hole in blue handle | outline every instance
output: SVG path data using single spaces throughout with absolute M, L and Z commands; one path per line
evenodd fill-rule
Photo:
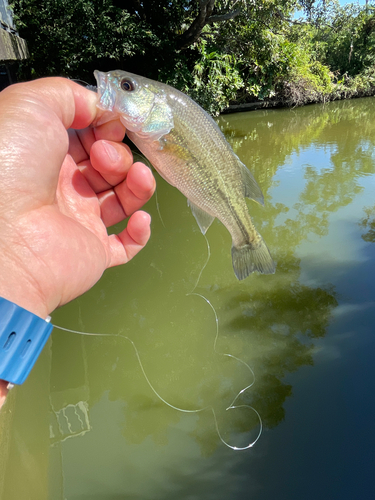
M 21 354 L 21 357 L 24 357 L 29 349 L 29 348 L 31 344 L 31 340 L 29 338 L 26 343 Z
M 9 350 L 9 349 L 14 341 L 17 333 L 13 332 L 11 333 L 10 333 L 3 347 L 4 350 Z

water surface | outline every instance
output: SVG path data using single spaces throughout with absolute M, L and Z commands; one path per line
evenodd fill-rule
M 109 270 L 91 291 L 53 314 L 53 323 L 73 330 L 114 335 L 98 337 L 55 331 L 27 382 L 13 391 L 0 417 L 0 499 L 9 500 L 24 498 L 62 500 L 177 499 L 329 500 L 373 497 L 374 423 L 375 225 L 375 99 L 369 98 L 289 110 L 256 111 L 220 117 L 219 124 L 239 157 L 248 165 L 264 192 L 265 208 L 248 201 L 254 223 L 266 241 L 278 266 L 275 276 L 254 275 L 239 283 L 232 272 L 229 232 L 216 220 L 207 233 L 211 254 L 206 267 L 207 245 L 182 195 L 158 177 L 157 196 L 146 207 L 152 215 L 152 238 L 146 249 L 127 266 Z M 256 409 L 262 420 L 263 432 L 254 447 L 245 451 L 232 451 L 219 438 L 211 409 L 193 413 L 181 412 L 166 405 L 150 388 L 145 373 L 156 392 L 170 405 L 187 410 L 214 408 L 222 439 L 240 448 L 255 440 L 260 430 Z M 235 402 L 243 408 L 226 410 L 240 390 L 254 382 Z M 211 306 L 200 295 L 208 299 L 217 313 L 219 333 L 215 352 L 216 318 Z M 245 363 L 221 354 L 227 352 Z

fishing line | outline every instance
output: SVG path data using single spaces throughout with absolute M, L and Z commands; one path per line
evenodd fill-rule
M 165 224 L 164 223 L 163 219 L 161 215 L 158 199 L 158 193 L 156 189 L 155 191 L 156 208 L 156 209 L 163 227 L 166 228 Z
M 207 248 L 207 258 L 200 272 L 196 281 L 195 285 L 190 293 L 187 294 L 187 296 L 191 294 L 193 294 L 194 291 L 197 287 L 203 272 L 207 265 L 209 261 L 211 254 L 209 242 L 206 235 L 204 233 L 203 235 L 204 237 L 206 242 Z M 216 311 L 215 314 L 216 316 Z
M 71 81 L 75 82 L 89 90 L 94 91 L 92 92 L 97 92 L 97 86 L 93 85 L 91 85 L 83 80 L 77 79 L 71 79 Z
M 260 430 L 255 440 L 245 447 L 235 447 L 230 445 L 223 439 L 219 430 L 216 414 L 214 408 L 211 406 L 217 432 L 220 439 L 225 445 L 234 450 L 244 450 L 253 446 L 261 436 L 263 427 L 260 415 L 254 408 L 248 405 L 234 405 L 235 402 L 239 397 L 243 393 L 254 385 L 255 381 L 255 375 L 251 367 L 246 362 L 231 354 L 218 352 L 217 345 L 219 334 L 219 321 L 217 313 L 214 307 L 208 298 L 201 294 L 195 292 L 203 272 L 209 261 L 211 254 L 210 246 L 206 234 L 202 233 L 205 239 L 207 247 L 207 258 L 198 276 L 197 280 L 193 289 L 190 293 L 186 294 L 187 296 L 192 295 L 202 298 L 210 307 L 213 313 L 215 318 L 216 332 L 213 349 L 216 354 L 233 359 L 245 366 L 251 373 L 253 380 L 249 385 L 240 390 L 231 403 L 226 409 L 227 410 L 239 408 L 249 408 L 257 415 L 259 422 Z
M 158 399 L 170 408 L 183 413 L 199 413 L 204 411 L 211 410 L 213 417 L 216 431 L 221 442 L 229 448 L 235 451 L 245 450 L 251 448 L 259 439 L 263 430 L 263 426 L 261 417 L 257 410 L 251 406 L 242 404 L 238 405 L 234 404 L 243 393 L 254 385 L 255 381 L 255 375 L 251 367 L 243 360 L 229 353 L 223 353 L 218 350 L 217 346 L 219 334 L 219 319 L 216 311 L 210 300 L 200 293 L 195 292 L 203 272 L 208 263 L 211 254 L 210 247 L 207 237 L 204 235 L 207 246 L 207 258 L 199 274 L 195 285 L 192 291 L 185 296 L 191 295 L 202 298 L 209 307 L 210 307 L 214 315 L 216 330 L 213 348 L 215 354 L 229 358 L 236 361 L 241 364 L 250 372 L 252 378 L 252 382 L 238 392 L 228 407 L 225 408 L 226 411 L 236 409 L 246 408 L 254 412 L 259 422 L 259 431 L 255 439 L 245 446 L 241 447 L 232 445 L 224 439 L 220 431 L 217 416 L 214 408 L 211 404 L 202 408 L 192 409 L 181 408 L 172 404 L 164 398 L 155 388 L 151 382 L 147 374 L 143 364 L 138 350 L 134 342 L 128 337 L 121 334 L 84 332 L 66 328 L 56 325 L 54 327 L 63 331 L 86 336 L 109 337 L 121 338 L 128 341 L 132 345 L 142 373 L 149 387 Z
M 140 161 L 147 165 L 150 170 L 153 170 L 153 167 L 151 163 L 141 152 L 137 150 L 131 149 L 131 151 L 133 155 L 133 162 Z M 166 228 L 160 210 L 160 208 L 158 200 L 158 193 L 157 189 L 155 189 L 155 193 L 156 209 L 163 227 Z
M 243 364 L 250 372 L 253 378 L 252 382 L 244 388 L 239 391 L 226 410 L 245 408 L 251 409 L 256 415 L 259 421 L 259 432 L 255 439 L 244 447 L 239 447 L 229 444 L 221 435 L 215 410 L 211 404 L 203 408 L 193 409 L 180 408 L 172 404 L 162 397 L 152 384 L 143 365 L 139 352 L 134 342 L 128 337 L 121 334 L 101 333 L 83 332 L 54 325 L 54 327 L 60 330 L 81 335 L 90 336 L 122 338 L 129 341 L 133 348 L 143 375 L 149 387 L 159 400 L 169 407 L 177 411 L 185 413 L 199 413 L 207 410 L 211 410 L 213 415 L 216 431 L 221 442 L 230 449 L 237 451 L 249 449 L 257 442 L 261 435 L 263 429 L 261 417 L 257 411 L 252 407 L 248 405 L 236 405 L 234 404 L 241 394 L 251 387 L 252 387 L 255 381 L 255 376 L 253 371 L 248 364 L 239 358 L 230 354 L 218 352 L 216 346 L 219 333 L 219 324 L 216 312 L 209 300 L 202 295 L 192 292 L 191 295 L 195 295 L 204 299 L 211 308 L 215 316 L 216 332 L 214 344 L 214 353 L 231 358 Z
M 251 447 L 257 442 L 261 435 L 263 427 L 261 418 L 259 413 L 254 408 L 249 405 L 234 405 L 239 396 L 254 385 L 255 381 L 255 376 L 254 372 L 250 366 L 244 361 L 237 357 L 231 354 L 227 353 L 222 353 L 217 350 L 217 343 L 219 335 L 219 322 L 217 314 L 215 309 L 209 300 L 204 296 L 200 294 L 193 291 L 186 295 L 194 295 L 202 298 L 210 307 L 214 315 L 215 319 L 216 329 L 216 333 L 214 343 L 214 352 L 218 355 L 224 356 L 235 360 L 240 363 L 244 366 L 249 370 L 251 374 L 253 379 L 251 383 L 239 391 L 230 404 L 226 409 L 226 411 L 231 409 L 242 408 L 247 408 L 252 410 L 257 416 L 259 420 L 259 425 L 260 427 L 259 432 L 255 440 L 248 445 L 244 447 L 236 447 L 228 444 L 222 437 L 219 430 L 216 416 L 214 408 L 212 406 L 210 407 L 213 413 L 214 418 L 217 432 L 220 439 L 225 445 L 234 450 L 243 450 L 247 449 Z

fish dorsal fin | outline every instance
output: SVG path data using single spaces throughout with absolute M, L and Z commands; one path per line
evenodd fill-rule
M 264 198 L 262 192 L 255 179 L 251 173 L 248 169 L 243 163 L 239 161 L 239 164 L 245 190 L 245 197 L 252 199 L 262 205 L 264 205 Z
M 200 208 L 192 202 L 189 200 L 187 200 L 190 207 L 195 218 L 202 233 L 205 234 L 208 229 L 212 223 L 214 219 L 215 218 Z

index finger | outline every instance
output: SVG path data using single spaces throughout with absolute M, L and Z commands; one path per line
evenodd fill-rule
M 93 122 L 96 117 L 98 110 L 96 106 L 98 98 L 96 93 L 83 87 L 72 81 L 61 77 L 49 77 L 28 82 L 11 85 L 1 92 L 0 97 L 9 100 L 13 98 L 17 99 L 20 104 L 34 103 L 42 108 L 48 108 L 56 114 L 66 129 L 70 127 L 79 129 L 87 127 Z

